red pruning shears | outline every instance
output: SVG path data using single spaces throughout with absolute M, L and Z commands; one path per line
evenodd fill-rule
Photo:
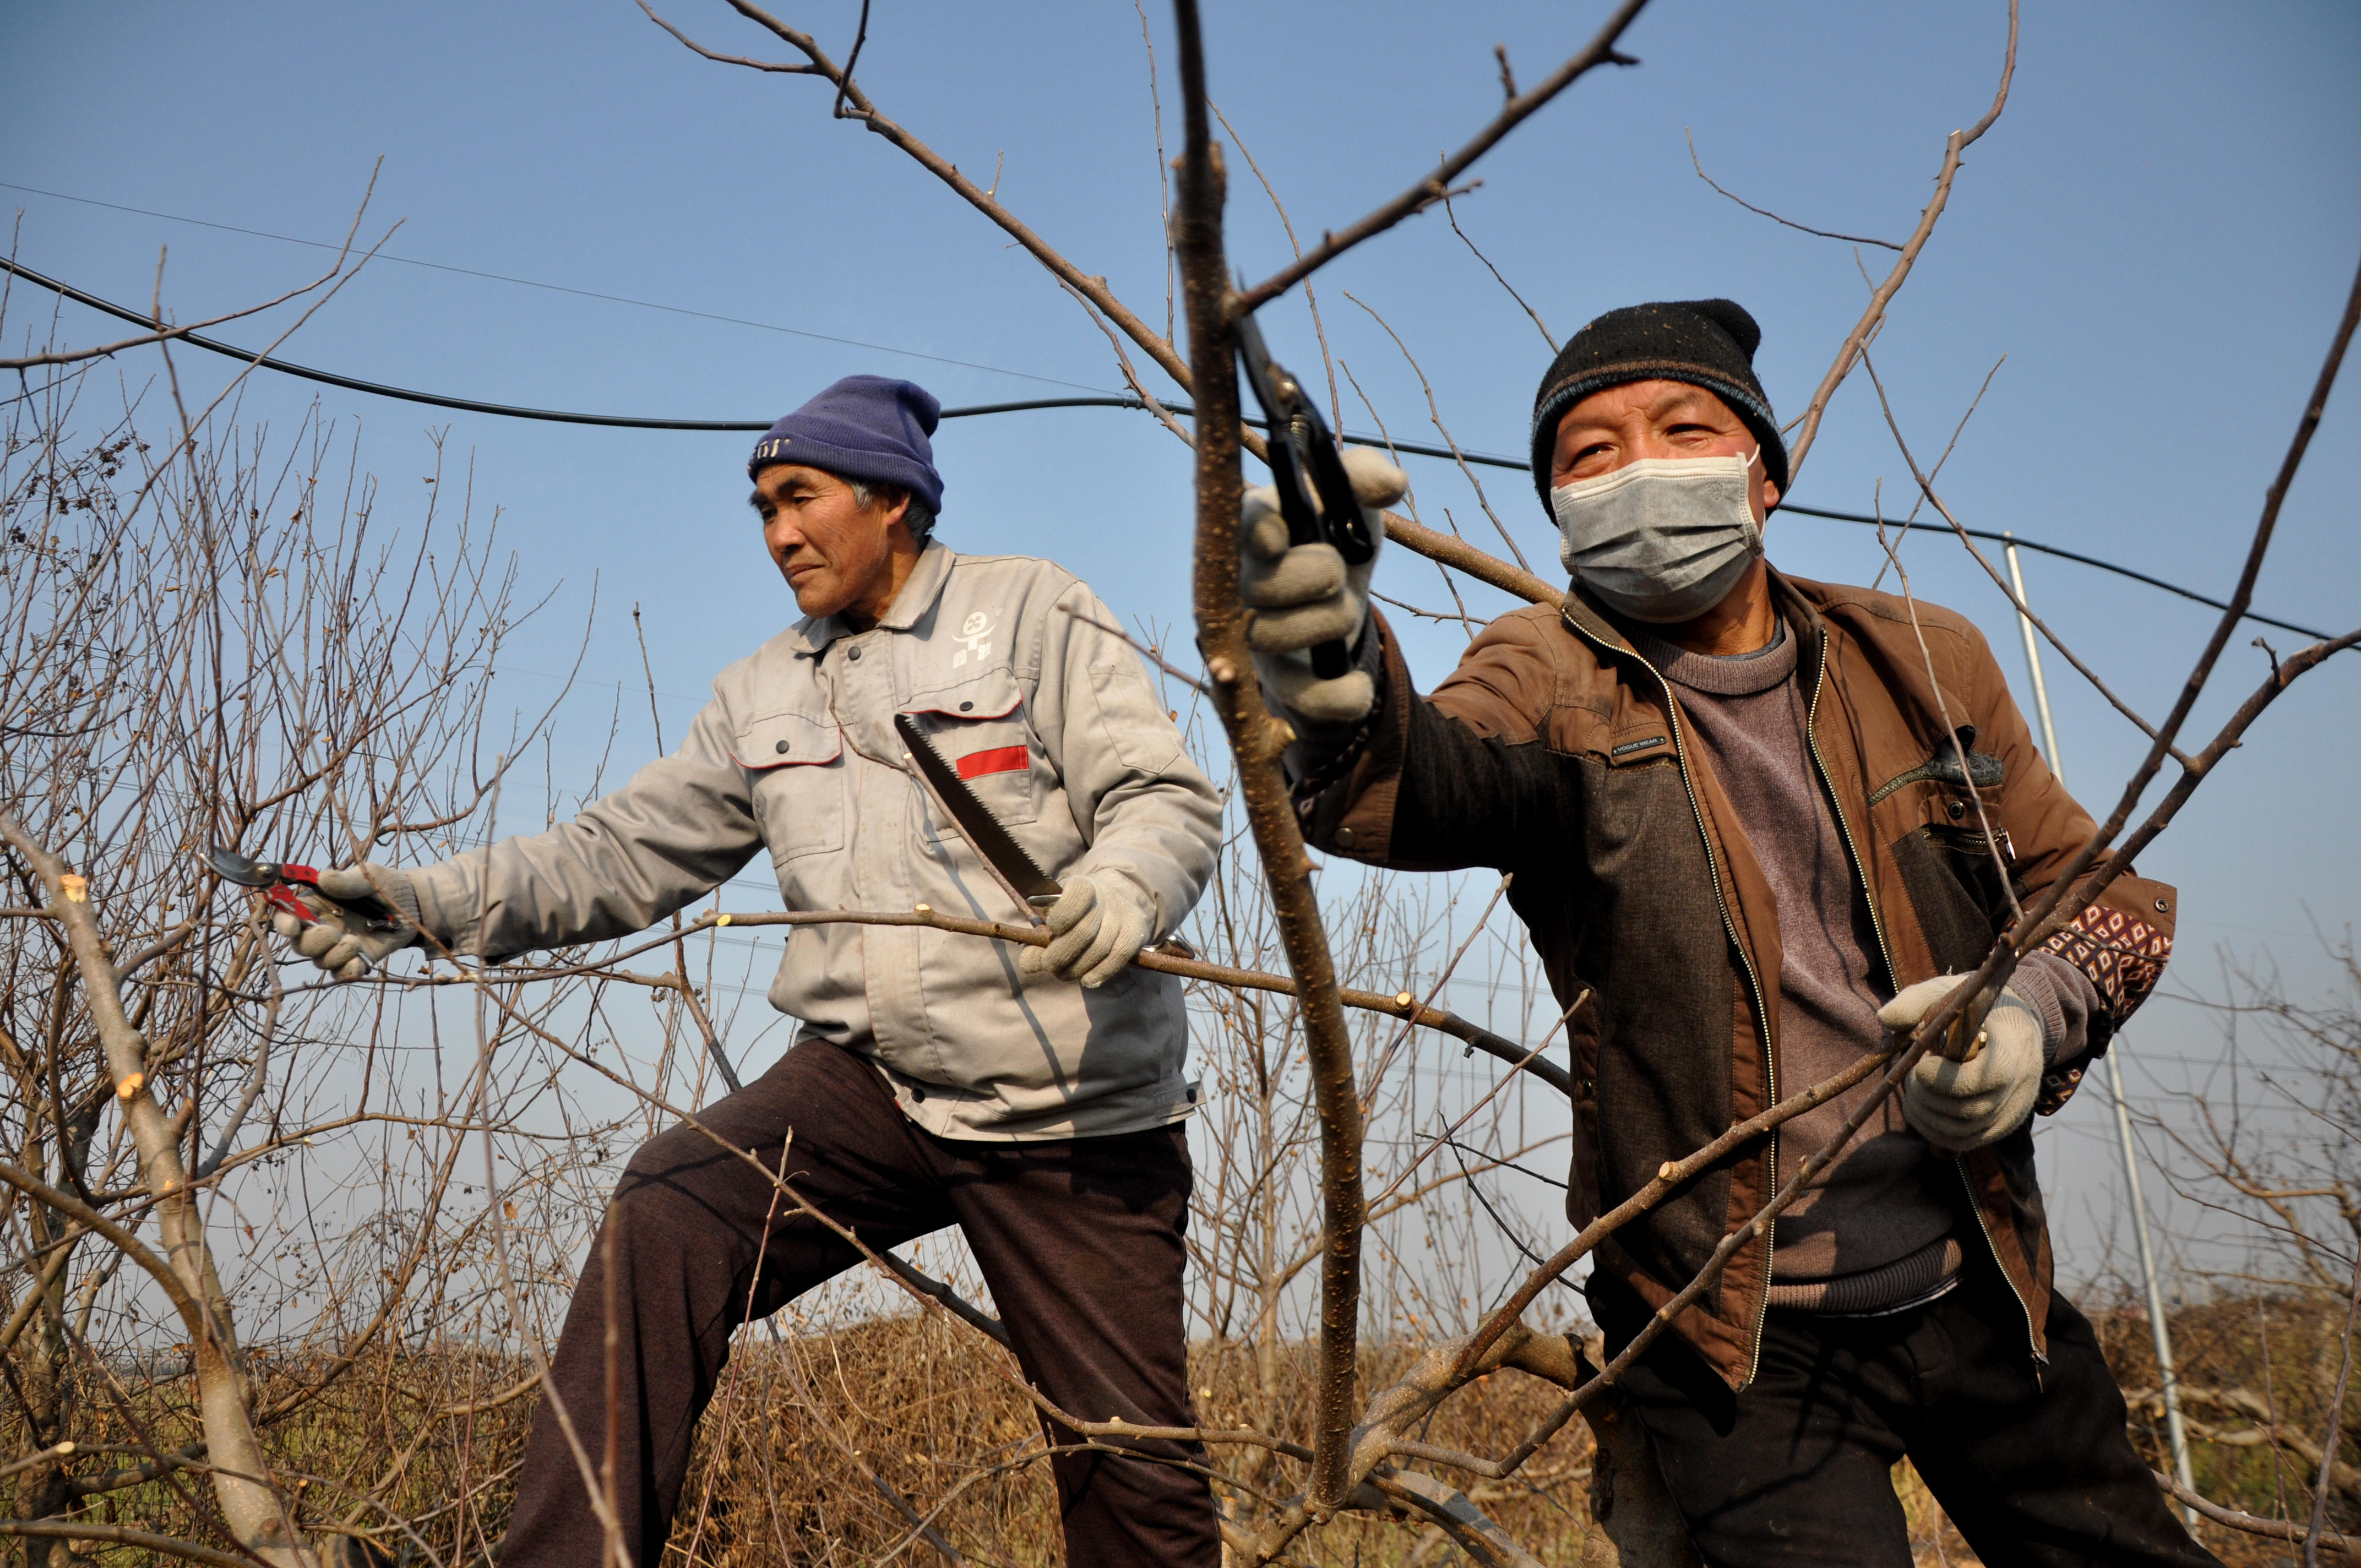
M 374 896 L 357 900 L 341 900 L 326 895 L 318 886 L 319 872 L 310 866 L 256 861 L 214 843 L 208 850 L 207 863 L 225 882 L 263 891 L 269 903 L 307 925 L 332 920 L 348 927 L 373 932 L 390 932 L 401 928 L 401 922 L 387 905 Z

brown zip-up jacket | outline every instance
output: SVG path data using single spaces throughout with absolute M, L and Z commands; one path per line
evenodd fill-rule
M 1433 696 L 1421 698 L 1381 619 L 1366 648 L 1378 675 L 1378 706 L 1350 744 L 1299 781 L 1296 798 L 1311 841 L 1335 853 L 1401 869 L 1495 868 L 1515 873 L 1509 898 L 1527 927 L 1561 1008 L 1591 992 L 1569 1021 L 1576 1095 L 1567 1215 L 1579 1227 L 1734 1124 L 1806 1087 L 1779 1075 L 1780 934 L 1774 898 L 1670 686 L 1595 607 L 1576 594 L 1562 612 L 1524 609 L 1492 623 Z M 1797 644 L 1812 752 L 1866 894 L 1892 987 L 1979 966 L 2010 913 L 1972 799 L 1980 796 L 2021 901 L 2049 884 L 2094 826 L 2043 762 L 1982 633 L 1951 611 L 1897 598 L 1771 575 L 1773 593 Z M 1670 1299 L 1772 1194 L 1781 1178 L 1775 1135 L 1747 1146 L 1602 1244 L 1597 1259 L 1657 1308 Z M 2083 1052 L 2048 1070 L 2038 1109 L 2053 1113 L 2155 984 L 2169 951 L 2177 902 L 2170 887 L 2126 875 L 2050 947 L 2090 976 L 2101 996 Z M 1971 1215 L 2025 1310 L 2031 1354 L 2041 1364 L 2053 1265 L 2029 1128 L 1960 1158 L 1962 1219 Z M 1771 1269 L 1769 1237 L 1739 1250 L 1719 1281 L 1672 1325 L 1736 1388 L 1752 1380 Z M 1965 777 L 1950 740 L 1955 730 L 1969 755 Z

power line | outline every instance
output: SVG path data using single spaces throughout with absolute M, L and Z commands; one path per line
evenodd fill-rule
M 174 341 L 285 375 L 389 399 L 496 416 L 593 426 L 697 433 L 762 433 L 770 429 L 771 421 L 713 421 L 588 413 L 508 405 L 381 384 L 274 358 L 189 332 Z M 1105 407 L 1146 411 L 1148 401 L 1136 396 L 1104 394 L 1082 397 L 1029 400 L 943 409 L 939 417 L 949 419 L 1060 408 Z M 141 327 L 156 328 L 152 316 L 51 279 L 9 258 L 0 257 L 0 269 L 93 310 Z M 1395 450 L 1423 455 L 1449 457 L 1447 449 L 1394 443 Z M 1378 447 L 1389 444 L 1380 438 L 1347 434 L 1345 440 Z M 1194 408 L 1182 401 L 1162 405 L 1176 413 L 1193 416 Z M 1480 461 L 1522 467 L 1506 459 L 1487 458 Z
M 496 416 L 581 425 L 699 433 L 760 433 L 771 428 L 768 421 L 704 421 L 563 411 L 488 402 L 377 383 L 276 359 L 190 333 L 176 341 L 280 374 L 389 399 Z M 1964 528 L 1969 537 L 2016 546 L 2123 576 L 2216 609 L 2228 610 L 2228 603 L 2132 568 L 2005 532 Z M 1104 407 L 1145 411 L 1150 405 L 1137 395 L 1095 395 L 1013 401 L 942 409 L 940 418 L 952 419 L 1055 409 Z M 1343 432 L 1340 441 L 1399 453 L 1529 473 L 1525 460 Z M 90 308 L 134 324 L 154 328 L 153 317 L 49 278 L 6 258 L 0 258 L 0 269 Z M 1901 531 L 1951 532 L 1948 525 L 1906 521 L 1782 501 L 1779 511 Z M 2332 634 L 2248 610 L 2242 618 L 2321 641 Z M 1160 405 L 1173 414 L 1194 417 L 1194 407 L 1178 400 Z M 1265 420 L 1246 419 L 1242 422 L 1267 427 Z
M 2058 546 L 2041 543 L 2007 532 L 1968 529 L 1960 530 L 1972 538 L 2017 546 L 2118 575 L 2223 611 L 2231 608 L 2226 602 L 2203 595 L 2139 571 Z M 1861 514 L 1799 506 L 1783 501 L 1778 510 L 1894 530 L 1926 531 L 1949 535 L 1954 532 L 1949 523 L 1908 522 Z M 2320 641 L 2328 641 L 2331 634 L 2250 611 L 2244 612 L 2243 618 Z
M 598 414 L 526 408 L 395 387 L 300 365 L 247 350 L 193 333 L 180 334 L 174 341 L 294 378 L 404 401 L 496 416 L 584 425 L 702 433 L 761 433 L 770 428 L 770 421 L 705 421 Z M 158 325 L 151 316 L 45 276 L 10 258 L 0 258 L 0 269 L 102 313 L 153 330 Z M 1100 399 L 1047 400 L 1036 404 L 989 405 L 977 411 L 999 411 L 1012 408 L 1123 401 L 1144 407 L 1137 400 Z M 953 415 L 972 411 L 945 411 Z
M 1049 384 L 1090 389 L 1086 384 L 766 323 L 644 300 L 402 256 L 380 250 L 372 259 L 530 288 L 875 351 Z M 342 251 L 346 246 L 52 192 L 2 181 L 0 187 L 58 200 L 329 251 Z M 140 324 L 154 325 L 149 318 L 141 316 Z

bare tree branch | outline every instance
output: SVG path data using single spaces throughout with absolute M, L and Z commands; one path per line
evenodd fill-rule
M 1348 250 L 1448 197 L 1451 184 L 1513 129 L 1590 71 L 1602 64 L 1632 65 L 1639 61 L 1614 48 L 1647 0 L 1623 0 L 1591 42 L 1529 92 L 1508 102 L 1498 115 L 1455 152 L 1442 160 L 1433 173 L 1341 232 L 1323 233 L 1322 243 L 1266 280 L 1239 292 L 1230 307 L 1238 314 L 1251 313 Z
M 1899 252 L 1904 249 L 1902 246 L 1872 237 L 1853 236 L 1815 228 L 1794 221 L 1749 202 L 1714 181 L 1703 170 L 1695 147 L 1693 132 L 1684 132 L 1694 168 L 1699 178 L 1716 192 L 1751 212 L 1784 225 L 1818 237 L 1826 237 L 1862 245 L 1868 245 Z
M 1800 422 L 1800 433 L 1790 447 L 1790 476 L 1799 473 L 1828 403 L 1882 321 L 1892 299 L 1904 284 L 1941 215 L 1961 163 L 1961 154 L 1993 125 L 2004 108 L 2014 71 L 2018 31 L 2018 0 L 2009 0 L 2008 34 L 2004 65 L 1993 104 L 1984 115 L 1971 127 L 1954 131 L 1948 139 L 1933 193 L 1916 227 L 1886 278 L 1875 287 L 1864 313 L 1840 347 L 1834 363 L 1813 395 Z
M 1450 225 L 1470 251 L 1532 320 L 1553 353 L 1556 352 L 1559 345 L 1533 307 L 1508 281 L 1497 268 L 1458 225 L 1451 200 L 1447 196 L 1444 203 Z M 1507 67 L 1503 51 L 1503 66 L 1504 82 L 1507 77 Z M 1509 82 L 1510 93 L 1513 97 L 1513 84 Z
M 1295 979 L 1320 1118 L 1323 1251 L 1321 1273 L 1312 1473 L 1306 1490 L 1319 1508 L 1341 1508 L 1351 1489 L 1344 1477 L 1356 1387 L 1361 1234 L 1365 1214 L 1361 1180 L 1363 1123 L 1335 971 L 1311 880 L 1312 869 L 1279 760 L 1290 731 L 1265 708 L 1252 670 L 1237 576 L 1236 532 L 1242 488 L 1233 306 L 1222 229 L 1225 179 L 1210 128 L 1202 32 L 1194 0 L 1175 0 L 1185 124 L 1175 225 L 1198 413 L 1193 607 L 1215 703 L 1235 758 L 1240 793 L 1263 866 L 1282 944 Z
M 707 59 L 768 71 L 821 76 L 838 89 L 839 99 L 851 107 L 842 117 L 855 119 L 913 159 L 999 226 L 1054 275 L 1082 295 L 1184 388 L 1190 386 L 1187 367 L 1168 339 L 1158 336 L 1112 293 L 1104 278 L 1083 273 L 1005 206 L 924 142 L 882 113 L 845 70 L 838 67 L 811 36 L 789 26 L 750 0 L 730 0 L 732 8 L 805 56 L 803 65 L 774 63 L 718 54 L 694 42 L 641 0 L 642 8 L 672 36 Z
M 2317 1535 L 2291 1522 L 2265 1519 L 2215 1503 L 2202 1493 L 2182 1486 L 2177 1478 L 2159 1471 L 2150 1471 L 2162 1492 L 2214 1521 L 2247 1533 L 2303 1544 L 2309 1553 L 2315 1541 L 2339 1550 L 2350 1557 L 2361 1554 L 2361 1537 L 2321 1531 Z
M 2109 685 L 2057 636 L 2045 620 L 2036 614 L 1984 555 L 1931 485 L 1933 476 L 1921 469 L 1901 432 L 1873 364 L 1864 345 L 1859 356 L 1875 389 L 1885 422 L 1923 497 L 1931 502 L 1950 525 L 1963 545 L 2010 601 L 2013 608 L 2033 623 L 2046 640 L 2114 707 L 2153 741 L 2158 737 L 2158 729 L 2117 696 Z M 2169 753 L 2186 766 L 2187 758 L 2176 749 Z
M 181 336 L 269 310 L 309 293 L 336 279 L 343 271 L 367 210 L 383 160 L 381 156 L 373 170 L 346 238 L 328 269 L 312 281 L 260 303 L 195 323 L 163 327 L 159 317 L 158 330 L 96 347 L 81 350 L 52 350 L 27 356 L 0 358 L 0 371 L 64 365 L 113 355 L 141 346 L 170 342 Z M 389 229 L 386 238 L 401 226 L 399 221 Z

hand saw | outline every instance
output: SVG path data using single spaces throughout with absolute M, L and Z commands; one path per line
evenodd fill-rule
M 973 792 L 911 715 L 896 714 L 895 728 L 917 769 L 972 846 L 1020 898 L 1036 908 L 1048 906 L 1063 894 L 1061 884 L 1046 873 Z

